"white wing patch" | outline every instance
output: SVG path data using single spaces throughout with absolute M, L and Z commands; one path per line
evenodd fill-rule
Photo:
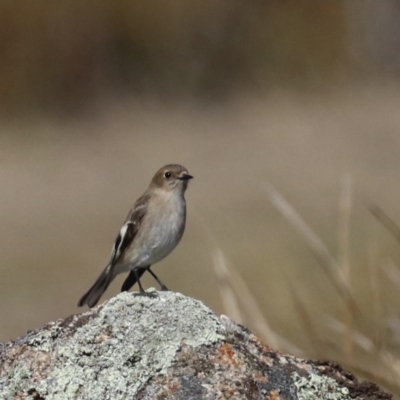
M 130 225 L 134 225 L 134 222 L 129 222 L 125 223 L 122 227 L 120 231 L 116 241 L 113 247 L 111 255 L 111 260 L 113 260 L 118 259 L 121 254 L 121 247 L 124 242 L 125 244 L 125 237 L 127 232 Z
M 121 229 L 119 234 L 121 238 L 121 242 L 122 242 L 124 238 L 128 228 L 128 225 L 132 222 L 127 222 L 129 223 L 124 224 Z

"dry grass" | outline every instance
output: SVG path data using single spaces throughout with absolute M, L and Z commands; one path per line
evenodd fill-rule
M 267 194 L 270 201 L 300 234 L 321 262 L 320 265 L 328 275 L 343 303 L 343 312 L 340 319 L 327 314 L 322 322 L 329 328 L 329 335 L 321 333 L 321 314 L 325 313 L 321 308 L 317 312 L 309 310 L 303 299 L 302 288 L 287 277 L 289 287 L 296 313 L 309 341 L 311 352 L 304 349 L 299 349 L 272 330 L 252 293 L 243 280 L 232 267 L 228 265 L 222 251 L 218 250 L 215 259 L 215 269 L 217 273 L 220 293 L 227 315 L 242 322 L 243 318 L 238 312 L 237 299 L 243 304 L 247 317 L 244 321 L 250 325 L 272 346 L 283 351 L 319 359 L 334 360 L 363 378 L 370 379 L 395 394 L 396 398 L 400 398 L 400 353 L 393 346 L 400 336 L 400 319 L 394 316 L 390 317 L 381 311 L 384 307 L 376 292 L 385 285 L 386 281 L 371 270 L 371 291 L 374 295 L 374 301 L 379 309 L 376 313 L 361 313 L 358 303 L 363 301 L 357 298 L 356 289 L 352 287 L 352 272 L 349 257 L 350 248 L 349 243 L 351 222 L 352 196 L 351 180 L 347 175 L 343 180 L 339 206 L 339 260 L 338 263 L 318 236 L 279 192 L 272 185 L 267 184 Z M 370 211 L 389 231 L 398 241 L 400 229 L 390 217 L 377 205 L 369 205 Z M 374 270 L 381 268 L 396 288 L 400 290 L 400 267 L 392 263 L 372 266 Z M 367 325 L 373 325 L 374 329 L 366 329 Z M 390 325 L 391 331 L 387 332 Z M 230 308 L 234 304 L 234 309 Z

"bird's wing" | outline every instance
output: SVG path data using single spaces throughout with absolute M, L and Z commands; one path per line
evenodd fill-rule
M 149 196 L 145 194 L 137 200 L 135 204 L 129 213 L 124 224 L 121 229 L 117 237 L 112 250 L 110 264 L 113 265 L 119 260 L 126 250 L 131 244 L 135 237 L 141 225 L 143 219 L 146 213 L 147 208 L 149 200 Z

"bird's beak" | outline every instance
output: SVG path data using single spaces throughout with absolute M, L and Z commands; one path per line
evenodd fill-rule
M 186 173 L 182 175 L 177 179 L 183 180 L 181 181 L 189 180 L 193 178 L 194 177 L 190 175 Z

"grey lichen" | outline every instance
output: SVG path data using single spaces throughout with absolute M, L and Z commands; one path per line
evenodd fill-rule
M 0 400 L 84 400 L 103 399 L 107 400 L 132 399 L 152 400 L 156 398 L 180 400 L 195 399 L 235 399 L 338 400 L 389 400 L 393 398 L 370 382 L 359 383 L 356 378 L 334 363 L 305 360 L 289 355 L 282 354 L 267 346 L 246 328 L 236 324 L 224 316 L 220 318 L 198 301 L 173 292 L 159 292 L 155 298 L 137 297 L 131 293 L 124 293 L 86 312 L 50 323 L 0 347 Z
M 132 398 L 150 378 L 162 373 L 170 366 L 183 341 L 187 344 L 194 347 L 214 342 L 222 338 L 224 327 L 219 318 L 200 302 L 177 293 L 167 292 L 159 292 L 156 298 L 136 297 L 129 293 L 123 293 L 115 297 L 101 307 L 96 318 L 76 329 L 72 337 L 60 338 L 52 342 L 50 333 L 40 332 L 29 339 L 29 345 L 33 347 L 32 351 L 53 351 L 53 357 L 47 366 L 49 370 L 44 378 L 35 381 L 33 369 L 27 369 L 23 363 L 18 363 L 12 374 L 0 377 L 0 389 L 3 385 L 8 387 L 7 392 L 0 393 L 0 398 L 12 398 L 18 392 L 27 394 L 34 392 L 37 397 L 49 400 L 63 400 L 79 398 L 88 400 L 109 399 L 114 400 Z
M 297 395 L 299 400 L 319 400 L 323 399 L 328 400 L 351 400 L 348 389 L 344 387 L 340 387 L 335 380 L 327 376 L 323 376 L 310 372 L 307 377 L 302 377 L 296 373 L 293 374 L 293 378 L 294 384 L 297 390 Z

